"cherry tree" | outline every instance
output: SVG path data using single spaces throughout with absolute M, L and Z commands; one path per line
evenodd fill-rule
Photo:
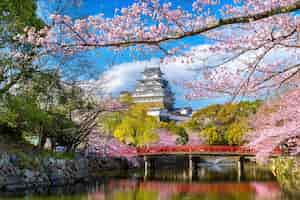
M 265 1 L 251 0 L 235 0 L 229 4 L 223 4 L 217 0 L 197 0 L 191 5 L 192 11 L 178 7 L 174 8 L 171 3 L 154 0 L 138 1 L 127 8 L 116 9 L 114 17 L 109 18 L 102 14 L 82 19 L 72 20 L 70 16 L 60 15 L 52 15 L 53 25 L 37 31 L 33 28 L 27 28 L 27 34 L 19 37 L 19 39 L 43 47 L 43 51 L 50 52 L 62 52 L 66 55 L 90 49 L 110 47 L 113 51 L 128 47 L 139 50 L 144 48 L 161 50 L 166 54 L 165 61 L 176 53 L 182 53 L 186 59 L 182 62 L 192 61 L 193 55 L 200 52 L 189 52 L 175 48 L 169 49 L 164 46 L 166 43 L 194 36 L 205 37 L 215 42 L 206 50 L 219 54 L 225 52 L 229 54 L 222 61 L 215 66 L 199 66 L 203 78 L 199 81 L 188 82 L 185 86 L 191 89 L 190 98 L 196 98 L 215 93 L 235 95 L 257 94 L 257 91 L 280 87 L 284 84 L 298 85 L 297 76 L 299 71 L 298 56 L 298 46 L 299 18 L 295 13 L 300 7 L 300 1 L 294 0 L 269 0 Z M 266 58 L 275 51 L 280 49 L 288 54 L 281 58 L 276 57 L 276 61 L 267 62 Z M 243 66 L 238 66 L 234 69 L 229 70 L 226 65 L 234 60 L 247 57 L 243 60 Z
M 276 100 L 267 102 L 260 109 L 252 121 L 252 125 L 255 130 L 247 136 L 252 142 L 248 145 L 254 147 L 258 150 L 258 158 L 263 158 L 271 154 L 274 149 L 282 145 L 287 145 L 288 150 L 290 154 L 294 155 L 299 154 L 300 150 L 300 145 L 299 141 L 300 135 L 300 92 L 298 88 L 294 90 L 290 91 L 279 97 Z
M 169 2 L 156 0 L 140 0 L 125 8 L 116 9 L 113 17 L 107 17 L 101 13 L 95 16 L 74 20 L 68 16 L 55 14 L 51 16 L 52 20 L 52 25 L 38 31 L 33 28 L 28 28 L 25 35 L 19 35 L 17 39 L 23 42 L 28 42 L 35 45 L 38 52 L 42 54 L 61 53 L 69 55 L 83 51 L 99 48 L 108 48 L 115 52 L 126 47 L 132 50 L 155 50 L 162 51 L 165 56 L 162 62 L 170 62 L 179 54 L 183 55 L 182 62 L 193 62 L 195 55 L 209 51 L 216 55 L 225 55 L 218 64 L 206 64 L 198 66 L 197 71 L 199 79 L 186 82 L 184 86 L 190 90 L 188 98 L 199 98 L 211 96 L 229 95 L 234 99 L 238 96 L 247 96 L 264 97 L 268 94 L 274 95 L 285 91 L 292 90 L 286 97 L 282 96 L 279 100 L 281 106 L 275 108 L 279 110 L 261 119 L 265 122 L 270 120 L 270 126 L 258 123 L 256 124 L 257 132 L 272 138 L 272 134 L 279 134 L 281 139 L 269 145 L 272 148 L 286 138 L 296 134 L 299 123 L 299 114 L 295 113 L 293 109 L 299 108 L 299 101 L 293 101 L 290 97 L 299 97 L 299 79 L 300 74 L 299 51 L 299 42 L 300 20 L 297 14 L 300 8 L 300 0 L 233 0 L 226 4 L 218 0 L 195 0 L 188 9 L 173 5 Z M 167 44 L 189 37 L 203 37 L 213 42 L 211 46 L 201 52 L 195 51 L 188 51 L 186 46 L 173 48 L 167 48 Z M 256 141 L 253 145 L 257 145 L 268 138 Z M 283 126 L 276 126 L 277 121 L 283 121 Z M 232 63 L 238 60 L 239 65 L 232 67 Z M 280 114 L 284 111 L 284 115 Z

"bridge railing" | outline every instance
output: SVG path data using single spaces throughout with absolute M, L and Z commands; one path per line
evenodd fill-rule
M 214 154 L 212 153 L 221 154 L 226 154 L 249 155 L 256 155 L 257 151 L 253 149 L 243 146 L 225 146 L 217 145 L 219 146 L 203 145 L 180 145 L 176 146 L 148 146 L 140 147 L 136 148 L 136 151 L 131 150 L 127 149 L 123 149 L 119 151 L 115 151 L 112 149 L 108 150 L 105 155 L 101 152 L 89 152 L 91 155 L 101 157 L 133 157 L 143 155 L 148 155 L 153 154 L 157 155 L 164 154 L 178 154 L 182 153 L 183 154 L 193 153 Z M 272 153 L 273 156 L 280 156 L 283 152 L 281 148 L 276 148 Z
M 222 153 L 227 154 L 225 153 L 238 154 L 245 154 L 254 155 L 258 152 L 254 149 L 248 148 L 249 147 L 239 146 L 217 146 L 201 145 L 197 146 L 187 145 L 184 145 L 180 146 L 161 146 L 141 147 L 137 148 L 137 154 L 141 155 L 148 154 L 162 154 L 166 153 L 170 154 L 175 153 Z M 276 148 L 272 153 L 274 155 L 280 155 L 282 154 L 282 150 L 280 148 Z

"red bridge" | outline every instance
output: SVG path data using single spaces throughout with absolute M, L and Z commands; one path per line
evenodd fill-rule
M 148 146 L 140 147 L 136 148 L 114 142 L 111 143 L 113 144 L 106 147 L 107 153 L 94 151 L 90 151 L 89 154 L 94 154 L 95 156 L 122 157 L 138 157 L 145 156 L 149 157 L 154 156 L 179 155 L 205 156 L 221 156 L 225 157 L 228 156 L 249 157 L 253 157 L 257 154 L 257 150 L 242 146 L 226 146 L 214 145 L 216 146 L 208 145 L 194 145 L 160 146 Z M 276 148 L 270 156 L 275 157 L 282 155 L 283 151 L 279 148 Z M 100 146 L 99 149 L 104 149 L 105 147 Z
M 189 177 L 192 178 L 194 169 L 197 167 L 198 158 L 202 156 L 206 157 L 210 156 L 217 157 L 234 157 L 236 161 L 237 165 L 238 173 L 238 177 L 242 177 L 241 176 L 243 172 L 243 167 L 244 157 L 253 157 L 257 154 L 256 150 L 247 147 L 241 146 L 221 146 L 199 145 L 184 145 L 180 146 L 147 146 L 135 148 L 132 147 L 116 148 L 121 150 L 117 152 L 111 150 L 107 155 L 113 157 L 144 157 L 144 163 L 145 177 L 147 177 L 150 171 L 150 169 L 155 167 L 155 158 L 162 156 L 174 155 L 175 156 L 183 156 L 187 157 L 188 166 L 189 170 Z M 281 156 L 283 152 L 280 148 L 276 148 L 270 156 L 275 157 Z M 98 152 L 95 154 L 99 156 Z
M 197 168 L 197 157 L 205 156 L 205 157 L 209 156 L 228 157 L 235 157 L 236 159 L 238 174 L 238 180 L 240 180 L 244 171 L 243 168 L 244 157 L 253 157 L 256 155 L 256 151 L 253 149 L 241 146 L 214 146 L 202 145 L 198 146 L 184 145 L 182 146 L 157 146 L 143 147 L 137 148 L 137 156 L 142 156 L 144 159 L 144 163 L 145 177 L 147 177 L 149 173 L 151 168 L 154 168 L 155 164 L 155 157 L 170 155 L 182 155 L 187 157 L 188 159 L 189 176 L 192 180 L 195 169 L 193 169 Z M 274 157 L 280 156 L 282 153 L 281 148 L 277 148 L 272 152 L 271 156 Z
M 159 146 L 141 147 L 137 148 L 137 155 L 140 156 L 150 156 L 171 155 L 184 155 L 188 154 L 195 155 L 201 155 L 222 156 L 255 156 L 257 152 L 253 149 L 247 147 L 239 146 L 215 146 L 203 145 L 195 146 L 187 145 L 184 145 L 180 146 Z M 283 153 L 279 147 L 272 152 L 272 156 L 279 156 Z

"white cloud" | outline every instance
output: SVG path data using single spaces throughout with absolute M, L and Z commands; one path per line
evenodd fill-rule
M 199 75 L 193 69 L 197 68 L 201 65 L 207 63 L 206 58 L 210 56 L 209 52 L 203 51 L 209 47 L 205 45 L 192 48 L 191 52 L 195 52 L 195 55 L 192 57 L 194 61 L 189 63 L 181 61 L 187 58 L 186 57 L 178 56 L 174 61 L 173 57 L 168 63 L 160 63 L 158 59 L 153 59 L 145 61 L 137 61 L 115 65 L 108 69 L 108 70 L 101 74 L 98 80 L 90 80 L 88 84 L 89 89 L 90 88 L 97 94 L 105 92 L 107 94 L 117 95 L 119 92 L 127 90 L 128 91 L 133 91 L 138 79 L 141 79 L 141 74 L 143 70 L 147 67 L 160 67 L 166 79 L 170 82 L 172 90 L 176 95 L 176 101 L 178 106 L 192 106 L 194 102 L 187 101 L 184 97 L 186 92 L 184 88 L 180 83 L 198 78 L 200 78 L 196 76 Z M 214 56 L 215 61 L 220 57 Z M 209 104 L 205 99 L 205 105 Z M 197 101 L 197 105 L 200 101 Z M 217 103 L 218 101 L 214 102 Z
M 193 107 L 205 106 L 212 103 L 219 103 L 224 102 L 224 98 L 215 100 L 209 99 L 201 101 L 193 102 L 185 100 L 184 96 L 186 92 L 183 86 L 175 83 L 197 79 L 201 80 L 201 76 L 194 70 L 193 70 L 205 65 L 216 65 L 222 63 L 225 57 L 229 55 L 228 53 L 220 54 L 220 53 L 216 55 L 214 52 L 208 51 L 209 45 L 201 45 L 192 48 L 188 53 L 191 54 L 190 58 L 193 62 L 182 62 L 182 60 L 186 60 L 187 58 L 182 56 L 172 57 L 168 63 L 160 63 L 158 59 L 153 59 L 146 61 L 137 61 L 115 65 L 110 68 L 100 76 L 98 80 L 91 80 L 90 83 L 94 89 L 104 91 L 108 94 L 112 94 L 115 95 L 124 90 L 133 91 L 135 84 L 141 77 L 141 72 L 147 67 L 155 67 L 160 66 L 165 75 L 166 79 L 170 82 L 173 91 L 176 95 L 177 105 L 184 106 L 193 105 L 197 105 Z M 224 66 L 228 70 L 235 70 L 238 68 L 243 68 L 245 64 L 256 57 L 248 53 L 238 59 L 228 63 Z M 276 57 L 281 56 L 281 57 L 285 56 L 286 52 L 276 50 L 269 55 L 266 59 L 266 62 L 272 62 Z
M 153 59 L 145 61 L 137 61 L 115 65 L 108 69 L 107 71 L 100 75 L 99 80 L 92 81 L 94 86 L 99 85 L 104 83 L 104 85 L 106 92 L 114 94 L 119 92 L 123 90 L 129 90 L 133 89 L 134 85 L 135 85 L 137 80 L 141 78 L 141 73 L 145 68 L 150 67 L 156 67 L 160 66 L 162 71 L 165 73 L 165 77 L 171 82 L 175 81 L 190 80 L 195 77 L 195 73 L 192 69 L 198 66 L 200 61 L 191 63 L 192 64 L 182 63 L 181 61 L 184 57 L 176 57 L 176 61 L 171 61 L 167 63 L 160 63 L 158 59 Z M 206 46 L 201 46 L 202 49 L 206 48 Z

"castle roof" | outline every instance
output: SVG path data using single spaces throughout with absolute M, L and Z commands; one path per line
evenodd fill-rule
M 141 73 L 146 74 L 155 74 L 153 73 L 158 74 L 163 74 L 161 71 L 160 67 L 152 67 L 150 68 L 145 68 L 145 70 Z

